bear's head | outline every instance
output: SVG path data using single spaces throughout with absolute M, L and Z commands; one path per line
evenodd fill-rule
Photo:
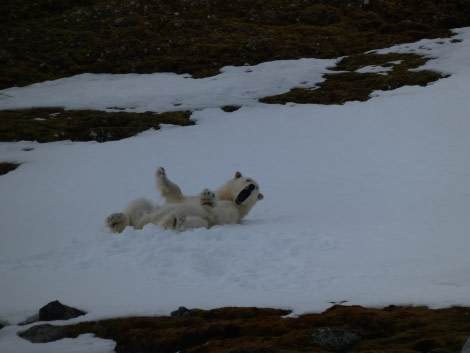
M 240 220 L 245 217 L 256 203 L 258 201 L 263 199 L 264 195 L 260 192 L 258 183 L 251 178 L 245 177 L 237 170 L 233 179 L 230 180 L 221 187 L 217 192 L 219 199 L 232 201 L 239 211 L 240 215 Z

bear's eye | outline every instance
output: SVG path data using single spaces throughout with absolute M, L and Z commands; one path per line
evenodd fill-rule
M 247 182 L 251 183 L 253 181 L 251 179 L 247 178 L 246 181 Z

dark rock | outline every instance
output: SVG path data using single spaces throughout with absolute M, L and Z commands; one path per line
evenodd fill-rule
M 67 337 L 67 328 L 60 326 L 55 326 L 48 324 L 44 324 L 40 325 L 34 326 L 23 332 L 19 333 L 19 336 L 33 343 L 43 343 L 50 342 L 65 338 Z
M 233 112 L 238 110 L 242 107 L 241 106 L 233 105 L 227 105 L 220 108 L 225 112 L 230 113 L 228 112 Z
M 183 318 L 190 317 L 193 315 L 191 311 L 192 310 L 190 310 L 183 306 L 179 306 L 178 310 L 171 312 L 171 317 L 179 317 Z
M 51 302 L 46 305 L 39 310 L 39 315 L 38 320 L 41 321 L 68 320 L 85 314 L 87 313 L 75 308 L 64 305 L 57 300 L 52 302 Z
M 358 330 L 353 330 L 325 328 L 321 328 L 315 330 L 312 335 L 314 342 L 323 348 L 329 351 L 336 352 L 345 352 L 361 340 L 361 337 Z

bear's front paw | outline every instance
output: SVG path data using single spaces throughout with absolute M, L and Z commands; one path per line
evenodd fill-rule
M 165 169 L 162 167 L 158 167 L 155 173 L 155 176 L 157 184 L 157 188 L 164 189 L 168 187 L 169 183 L 166 173 Z
M 214 207 L 216 206 L 217 202 L 217 198 L 215 194 L 215 193 L 208 189 L 204 189 L 201 194 L 200 197 L 201 205 L 205 206 Z

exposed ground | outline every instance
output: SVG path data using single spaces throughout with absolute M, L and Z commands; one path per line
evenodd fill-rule
M 61 140 L 82 141 L 93 141 L 104 142 L 126 138 L 151 128 L 159 129 L 161 124 L 172 124 L 184 126 L 195 124 L 190 120 L 191 112 L 183 111 L 160 113 L 148 112 L 144 113 L 108 112 L 89 110 L 65 110 L 59 107 L 33 108 L 29 109 L 0 111 L 0 141 L 34 140 L 43 143 Z
M 50 0 L 16 0 L 0 2 L 0 89 L 31 84 L 87 72 L 96 73 L 141 73 L 164 72 L 189 73 L 196 77 L 210 76 L 218 73 L 220 68 L 227 65 L 255 64 L 278 59 L 294 59 L 306 57 L 331 58 L 347 56 L 336 69 L 350 71 L 325 75 L 326 81 L 314 89 L 294 89 L 281 95 L 260 99 L 265 103 L 284 103 L 288 101 L 300 103 L 338 104 L 353 100 L 367 100 L 373 90 L 392 89 L 405 85 L 425 85 L 442 77 L 439 73 L 427 71 L 407 71 L 425 63 L 426 59 L 415 55 L 390 55 L 362 54 L 367 51 L 424 38 L 447 37 L 452 33 L 448 29 L 470 25 L 470 0 L 439 1 L 435 0 L 396 1 L 388 0 L 323 1 L 319 0 L 239 0 L 235 1 L 197 0 L 113 0 L 76 0 L 72 1 Z M 91 134 L 83 133 L 83 124 L 98 126 L 104 130 L 113 130 L 113 138 L 127 137 L 148 128 L 148 114 L 122 112 L 118 120 L 125 126 L 117 132 L 116 120 L 104 112 L 82 111 L 78 120 L 74 113 L 67 114 L 69 121 L 67 133 L 63 132 L 60 119 L 48 119 L 47 110 L 40 114 L 48 121 L 31 119 L 31 111 L 14 112 L 0 111 L 0 141 L 35 140 L 46 142 L 56 139 L 88 140 Z M 391 60 L 402 60 L 386 75 L 353 72 L 355 65 L 385 65 Z M 170 123 L 187 124 L 186 119 L 176 119 Z M 106 141 L 102 134 L 96 134 L 96 141 Z M 158 116 L 152 116 L 153 126 L 158 125 Z M 42 135 L 45 126 L 54 130 Z M 8 119 L 14 116 L 16 124 L 11 125 Z
M 459 353 L 470 333 L 470 308 L 456 307 L 447 309 L 433 310 L 423 307 L 402 307 L 390 306 L 380 310 L 360 307 L 335 305 L 322 314 L 308 314 L 297 317 L 283 317 L 290 312 L 285 310 L 250 308 L 222 308 L 208 311 L 193 309 L 190 317 L 140 317 L 120 319 L 113 319 L 82 323 L 67 327 L 64 336 L 75 337 L 84 333 L 92 333 L 99 337 L 114 340 L 116 344 L 115 351 L 119 353 L 156 352 L 162 353 L 185 352 L 225 353 L 308 352 L 316 353 L 337 352 L 388 353 Z M 341 333 L 334 339 L 328 335 L 320 337 L 321 331 Z M 354 340 L 349 344 L 342 333 L 354 333 Z
M 336 67 L 339 73 L 326 75 L 326 80 L 315 89 L 294 89 L 282 95 L 262 98 L 265 103 L 284 103 L 288 101 L 303 103 L 340 104 L 352 100 L 367 100 L 374 89 L 392 89 L 405 85 L 425 85 L 442 77 L 439 73 L 428 71 L 407 71 L 425 64 L 425 58 L 414 55 L 393 54 L 381 55 L 364 53 L 370 50 L 426 38 L 451 36 L 449 29 L 470 25 L 470 0 L 439 1 L 435 0 L 396 1 L 388 0 L 323 1 L 319 0 L 238 0 L 234 1 L 198 0 L 116 0 L 112 1 L 96 0 L 17 0 L 0 2 L 0 89 L 60 78 L 86 72 L 99 73 L 141 73 L 164 72 L 189 73 L 198 78 L 217 74 L 220 68 L 227 65 L 252 65 L 266 61 L 307 57 L 324 58 L 346 57 Z M 210 311 L 193 310 L 194 316 L 187 318 L 128 318 L 85 323 L 70 328 L 70 337 L 89 331 L 99 336 L 116 340 L 118 352 L 326 352 L 312 341 L 312 331 L 322 327 L 358 329 L 363 339 L 348 351 L 375 353 L 458 352 L 470 334 L 470 308 L 437 309 L 388 307 L 382 310 L 354 307 L 336 306 L 322 314 L 305 315 L 298 318 L 281 318 L 282 311 L 253 309 L 221 309 Z M 162 123 L 190 125 L 190 111 L 167 114 L 85 111 L 64 111 L 61 107 L 0 112 L 0 141 L 33 140 L 45 142 L 63 139 L 78 141 L 96 140 L 102 142 L 131 136 L 150 127 L 157 128 Z M 353 73 L 358 66 L 386 64 L 399 61 L 387 75 Z M 14 161 L 0 161 L 0 175 L 16 168 Z M 223 107 L 229 111 L 238 107 Z
M 0 32 L 0 88 L 59 78 L 85 72 L 102 73 L 147 73 L 164 71 L 191 74 L 197 77 L 215 74 L 222 66 L 252 64 L 279 59 L 294 59 L 304 57 L 331 58 L 360 53 L 370 50 L 429 37 L 447 36 L 450 28 L 465 26 L 470 23 L 470 0 L 450 1 L 423 0 L 407 1 L 375 0 L 324 1 L 318 0 L 241 0 L 233 1 L 199 0 L 113 0 L 76 0 L 72 1 L 50 0 L 14 0 L 0 3 L 0 20 L 2 28 Z

